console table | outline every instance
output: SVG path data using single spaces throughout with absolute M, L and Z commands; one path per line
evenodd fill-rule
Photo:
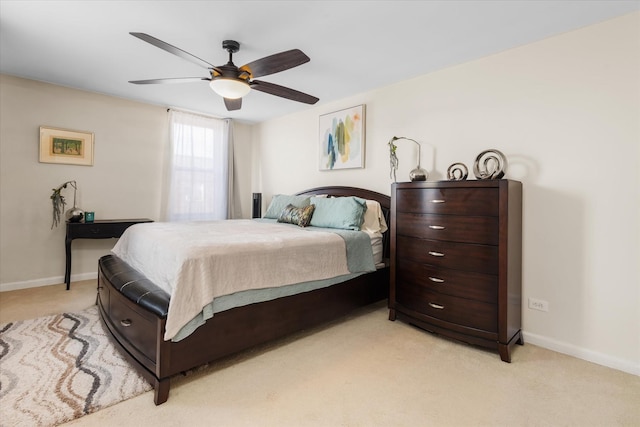
M 121 236 L 127 228 L 135 224 L 152 222 L 154 221 L 145 217 L 140 219 L 111 219 L 97 220 L 91 223 L 79 222 L 66 222 L 66 229 L 65 247 L 66 255 L 66 262 L 65 277 L 66 289 L 70 290 L 71 260 L 71 242 L 75 239 L 96 239 L 117 238 Z

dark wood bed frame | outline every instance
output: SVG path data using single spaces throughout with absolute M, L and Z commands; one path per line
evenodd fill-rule
M 186 338 L 178 342 L 163 341 L 169 295 L 114 255 L 103 256 L 99 262 L 98 287 L 98 304 L 101 319 L 116 346 L 129 361 L 155 387 L 154 403 L 159 406 L 168 399 L 171 377 L 215 360 L 329 321 L 337 319 L 360 307 L 388 298 L 389 278 L 389 239 L 387 231 L 383 239 L 385 267 L 343 283 L 305 293 L 241 307 L 218 313 Z M 317 187 L 297 194 L 302 195 L 356 196 L 378 201 L 382 207 L 388 224 L 390 224 L 390 197 L 376 192 L 352 187 Z

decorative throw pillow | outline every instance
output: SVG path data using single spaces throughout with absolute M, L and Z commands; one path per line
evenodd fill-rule
M 287 205 L 278 218 L 277 221 L 283 223 L 288 223 L 297 225 L 301 227 L 305 227 L 308 226 L 312 218 L 315 209 L 315 205 L 310 205 L 302 208 L 298 208 L 290 204 Z
M 264 216 L 264 218 L 278 219 L 280 215 L 287 205 L 291 204 L 295 207 L 300 208 L 310 205 L 310 196 L 306 196 L 286 195 L 278 194 L 273 196 L 272 200 Z
M 365 200 L 357 197 L 348 197 L 320 198 L 312 197 L 311 204 L 316 206 L 310 225 L 318 227 L 343 229 L 352 230 L 360 230 L 364 217 L 365 212 L 367 208 Z

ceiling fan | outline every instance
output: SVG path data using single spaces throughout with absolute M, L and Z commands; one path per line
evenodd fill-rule
M 239 110 L 242 105 L 242 99 L 251 89 L 303 103 L 314 104 L 319 100 L 318 98 L 293 89 L 263 81 L 253 79 L 283 71 L 303 64 L 310 61 L 310 58 L 299 49 L 294 49 L 268 56 L 238 67 L 232 62 L 232 55 L 239 51 L 240 45 L 237 41 L 231 40 L 222 41 L 222 47 L 229 52 L 229 59 L 226 65 L 215 66 L 189 53 L 145 33 L 131 32 L 130 34 L 157 47 L 209 70 L 210 77 L 197 77 L 169 78 L 129 81 L 134 84 L 149 84 L 178 83 L 200 81 L 208 81 L 212 90 L 224 98 L 226 108 L 230 111 Z

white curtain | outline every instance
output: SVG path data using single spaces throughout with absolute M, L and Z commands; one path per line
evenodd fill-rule
M 233 203 L 231 203 L 233 192 L 233 145 L 230 119 L 218 119 L 180 111 L 170 110 L 169 114 L 170 132 L 169 188 L 165 210 L 167 221 L 213 220 L 233 218 Z

